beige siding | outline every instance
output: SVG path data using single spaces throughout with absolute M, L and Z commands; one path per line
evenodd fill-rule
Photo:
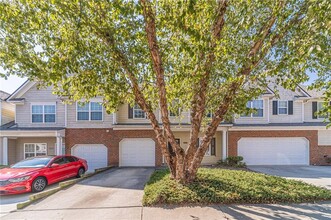
M 3 163 L 3 146 L 2 148 L 3 143 L 3 139 L 4 138 L 0 137 L 0 165 L 4 164 Z
M 331 131 L 330 129 L 328 130 L 319 130 L 318 133 L 318 145 L 331 145 Z
M 222 153 L 222 132 L 216 132 L 215 139 L 216 137 L 216 156 L 205 156 L 203 159 L 202 164 L 206 165 L 209 164 L 215 164 L 221 159 Z M 180 139 L 180 146 L 185 149 L 188 147 L 189 138 L 190 136 L 189 132 L 174 132 L 175 137 Z
M 117 119 L 117 123 L 130 124 L 144 124 L 149 123 L 151 122 L 147 119 L 129 119 L 128 114 L 128 104 L 124 104 L 120 106 L 116 114 Z M 159 111 L 155 111 L 154 113 L 158 121 L 159 117 Z
M 325 120 L 321 118 L 322 119 L 313 119 L 312 114 L 312 102 L 314 101 L 309 101 L 305 103 L 304 104 L 304 122 L 322 122 Z
M 298 123 L 302 122 L 302 104 L 304 104 L 300 101 L 293 101 L 293 115 L 286 115 L 282 114 L 278 115 L 273 115 L 273 111 L 272 104 L 273 100 L 270 100 L 269 103 L 269 107 L 270 105 L 269 111 L 270 123 Z
M 113 119 L 113 114 L 107 114 L 104 108 L 103 111 L 103 121 L 77 121 L 76 110 L 76 103 L 72 103 L 67 105 L 67 128 L 107 128 L 112 127 Z
M 8 123 L 15 120 L 15 106 L 11 104 L 7 103 L 3 101 L 1 101 L 1 125 Z
M 25 101 L 23 105 L 16 105 L 16 122 L 19 127 L 65 127 L 65 109 L 64 105 L 60 99 L 58 99 L 56 95 L 52 94 L 52 88 L 50 87 L 38 90 L 36 86 L 33 86 L 30 90 L 26 92 L 22 98 L 25 98 Z M 56 123 L 32 123 L 31 108 L 32 103 L 45 103 L 43 104 L 52 103 L 56 103 Z
M 8 163 L 9 165 L 13 164 L 17 162 L 16 159 L 17 152 L 16 149 L 16 139 L 8 139 Z
M 265 98 L 263 100 L 263 117 L 240 117 L 235 119 L 235 123 L 238 124 L 264 124 L 268 123 L 268 109 L 271 107 L 268 104 L 268 100 L 269 99 Z
M 56 138 L 54 137 L 26 137 L 22 138 L 18 138 L 16 141 L 16 151 L 15 162 L 19 161 L 24 159 L 24 144 L 27 143 L 46 143 L 47 145 L 47 155 L 55 155 L 55 150 Z
M 173 123 L 185 124 L 189 124 L 190 122 L 190 113 L 187 111 L 182 111 L 180 116 L 176 117 L 171 117 L 173 116 L 168 117 L 170 118 L 170 122 Z

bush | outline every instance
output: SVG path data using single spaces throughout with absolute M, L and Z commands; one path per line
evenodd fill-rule
M 241 156 L 232 156 L 228 157 L 224 160 L 220 160 L 218 163 L 219 165 L 235 167 L 246 167 L 246 165 L 243 161 L 243 157 Z

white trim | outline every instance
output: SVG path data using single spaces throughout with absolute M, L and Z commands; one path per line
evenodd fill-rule
M 301 113 L 302 122 L 304 122 L 304 120 L 305 110 L 304 112 L 306 102 L 303 102 L 302 100 L 302 108 L 301 106 L 302 110 L 301 108 L 302 114 Z
M 44 155 L 48 155 L 48 148 L 47 143 L 24 143 L 23 146 L 24 154 L 23 155 L 25 160 L 26 158 L 25 153 L 26 155 L 25 145 L 30 144 L 34 144 L 34 156 L 38 156 L 36 154 L 36 148 L 37 144 L 44 145 L 46 146 L 46 154 Z
M 67 103 L 66 102 L 64 107 L 65 109 L 64 110 L 65 114 L 64 112 L 65 116 L 65 127 L 67 127 L 67 116 L 68 118 L 67 113 Z
M 2 142 L 3 142 L 2 145 L 2 152 L 3 150 L 2 155 L 3 153 L 2 160 L 2 164 L 5 165 L 9 165 L 8 162 L 8 137 L 3 137 Z
M 115 111 L 113 114 L 113 125 L 117 124 L 117 114 Z
M 12 102 L 11 101 L 10 99 L 14 97 L 20 92 L 24 89 L 27 91 L 24 91 L 22 95 L 23 95 L 36 84 L 36 83 L 29 80 L 27 80 L 15 91 L 14 92 L 14 93 L 10 95 L 7 99 L 8 102 Z M 29 86 L 30 86 L 29 88 L 25 88 Z
M 225 160 L 227 157 L 228 152 L 228 148 L 227 139 L 228 131 L 224 130 L 223 132 L 222 130 L 222 160 Z
M 267 109 L 266 113 L 267 111 L 267 122 L 270 123 L 270 101 L 272 104 L 271 100 L 268 99 L 267 102 L 266 111 Z
M 229 131 L 255 131 L 276 130 L 324 130 L 327 128 L 324 126 L 286 126 L 242 126 L 238 127 L 233 127 L 229 128 Z

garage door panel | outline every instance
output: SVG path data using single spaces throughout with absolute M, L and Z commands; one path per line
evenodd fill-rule
M 292 138 L 243 138 L 238 141 L 238 155 L 243 156 L 244 158 L 244 162 L 248 165 L 309 165 L 309 147 L 308 140 L 304 138 L 298 137 L 294 137 Z
M 152 139 L 142 138 L 135 138 L 129 139 L 123 139 L 120 143 L 120 166 L 155 166 L 155 143 Z
M 72 148 L 72 155 L 82 158 L 86 160 L 87 160 L 88 166 L 88 171 L 92 172 L 96 169 L 106 167 L 108 164 L 108 151 L 107 147 L 101 144 L 78 144 Z

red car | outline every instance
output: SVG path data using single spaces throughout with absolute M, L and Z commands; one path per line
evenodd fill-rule
M 40 192 L 44 190 L 46 186 L 74 176 L 79 177 L 85 173 L 88 168 L 87 161 L 83 159 L 74 156 L 66 155 L 60 156 L 40 156 L 26 159 L 17 163 L 13 165 L 9 168 L 0 169 L 0 195 L 17 194 L 27 192 Z

